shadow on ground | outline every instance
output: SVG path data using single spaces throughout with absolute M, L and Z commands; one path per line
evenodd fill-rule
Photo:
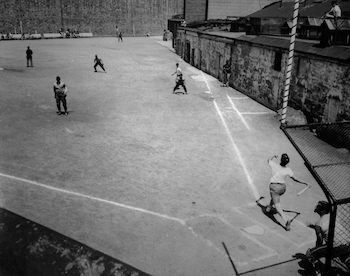
M 75 241 L 49 229 L 26 219 L 4 209 L 0 209 L 0 276 L 45 276 L 49 275 L 53 276 L 64 275 L 99 276 L 145 276 L 149 275 L 139 270 Z

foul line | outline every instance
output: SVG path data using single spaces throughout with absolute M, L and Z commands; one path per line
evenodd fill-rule
M 250 130 L 250 128 L 248 124 L 247 123 L 244 118 L 235 106 L 231 98 L 227 95 L 226 95 L 232 107 L 237 113 L 241 120 L 248 130 Z
M 216 111 L 220 118 L 223 126 L 224 126 L 226 133 L 229 138 L 235 153 L 239 160 L 239 161 L 247 179 L 249 185 L 252 191 L 255 198 L 257 200 L 260 196 L 251 178 L 247 168 L 242 157 L 239 149 L 235 142 L 229 129 L 224 118 L 222 113 L 219 108 L 215 100 L 215 98 L 213 101 Z M 206 84 L 208 89 L 211 94 L 211 90 L 203 72 L 201 71 L 202 76 Z
M 231 99 L 238 100 L 250 99 L 248 97 L 244 96 L 242 97 L 231 97 Z
M 276 113 L 268 112 L 240 112 L 241 115 L 259 115 L 270 114 L 274 114 Z
M 138 211 L 144 213 L 159 217 L 169 220 L 175 221 L 183 225 L 186 225 L 185 221 L 181 219 L 173 217 L 163 214 L 151 211 L 145 209 L 124 204 L 111 201 L 80 193 L 62 189 L 54 187 L 34 181 L 14 176 L 6 174 L 0 173 L 0 176 L 10 179 L 15 180 L 26 183 L 41 187 L 50 190 L 80 197 L 101 202 L 120 207 L 134 211 Z

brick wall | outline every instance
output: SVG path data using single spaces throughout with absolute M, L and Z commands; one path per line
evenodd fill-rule
M 174 15 L 183 13 L 183 1 L 173 0 L 0 0 L 0 9 L 2 13 L 0 19 L 0 33 L 13 32 L 20 32 L 20 20 L 22 23 L 24 32 L 38 33 L 47 32 L 56 32 L 62 25 L 66 28 L 77 29 L 81 32 L 86 32 L 91 31 L 96 34 L 101 34 L 108 35 L 115 34 L 117 24 L 119 28 L 125 35 L 143 35 L 149 32 L 152 34 L 160 35 L 166 27 L 167 19 Z
M 227 58 L 231 58 L 232 70 L 230 85 L 245 94 L 253 98 L 276 111 L 281 108 L 284 85 L 286 60 L 288 56 L 287 50 L 277 47 L 259 45 L 237 39 L 223 38 L 200 32 L 186 30 L 186 33 L 179 30 L 176 51 L 180 56 L 189 60 L 193 65 L 217 78 L 222 81 L 222 68 Z M 310 54 L 295 52 L 295 56 L 290 89 L 290 96 L 289 105 L 298 110 L 302 110 L 309 122 L 333 122 L 339 120 L 350 120 L 350 65 Z M 275 64 L 275 58 L 281 52 L 280 69 Z M 190 45 L 190 54 L 195 57 L 188 56 L 186 43 Z

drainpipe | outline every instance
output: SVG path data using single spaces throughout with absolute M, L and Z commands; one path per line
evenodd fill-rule
M 281 8 L 283 4 L 283 0 L 281 0 L 280 3 L 280 8 Z

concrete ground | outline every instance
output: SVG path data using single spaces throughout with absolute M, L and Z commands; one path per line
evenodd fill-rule
M 0 45 L 0 93 L 1 97 L 0 106 L 0 194 L 1 206 L 153 275 L 225 276 L 236 275 L 222 243 L 225 244 L 237 270 L 241 273 L 292 259 L 292 254 L 304 252 L 315 243 L 314 233 L 304 225 L 315 219 L 313 208 L 318 200 L 323 199 L 323 194 L 305 167 L 301 158 L 279 128 L 279 122 L 274 113 L 234 89 L 221 87 L 219 81 L 184 62 L 171 50 L 170 43 L 154 38 L 125 38 L 124 43 L 117 43 L 116 38 L 101 38 L 27 41 L 3 41 Z M 279 225 L 264 215 L 254 201 L 261 196 L 266 196 L 260 203 L 265 204 L 269 201 L 268 185 L 271 172 L 266 161 L 269 156 L 287 152 L 291 159 L 290 165 L 297 177 L 311 184 L 312 188 L 300 196 L 296 195 L 304 186 L 290 182 L 281 203 L 285 209 L 301 212 L 292 223 L 291 231 L 287 232 Z M 57 116 L 52 86 L 58 74 L 68 86 L 68 116 Z M 173 95 L 175 62 L 180 62 L 190 95 Z M 92 62 L 96 53 L 103 59 L 108 73 L 93 73 Z M 28 44 L 33 50 L 34 68 L 26 68 L 25 51 Z M 292 267 L 268 275 L 298 275 L 296 262 Z M 266 275 L 259 271 L 246 275 Z M 291 218 L 296 213 L 287 213 Z

